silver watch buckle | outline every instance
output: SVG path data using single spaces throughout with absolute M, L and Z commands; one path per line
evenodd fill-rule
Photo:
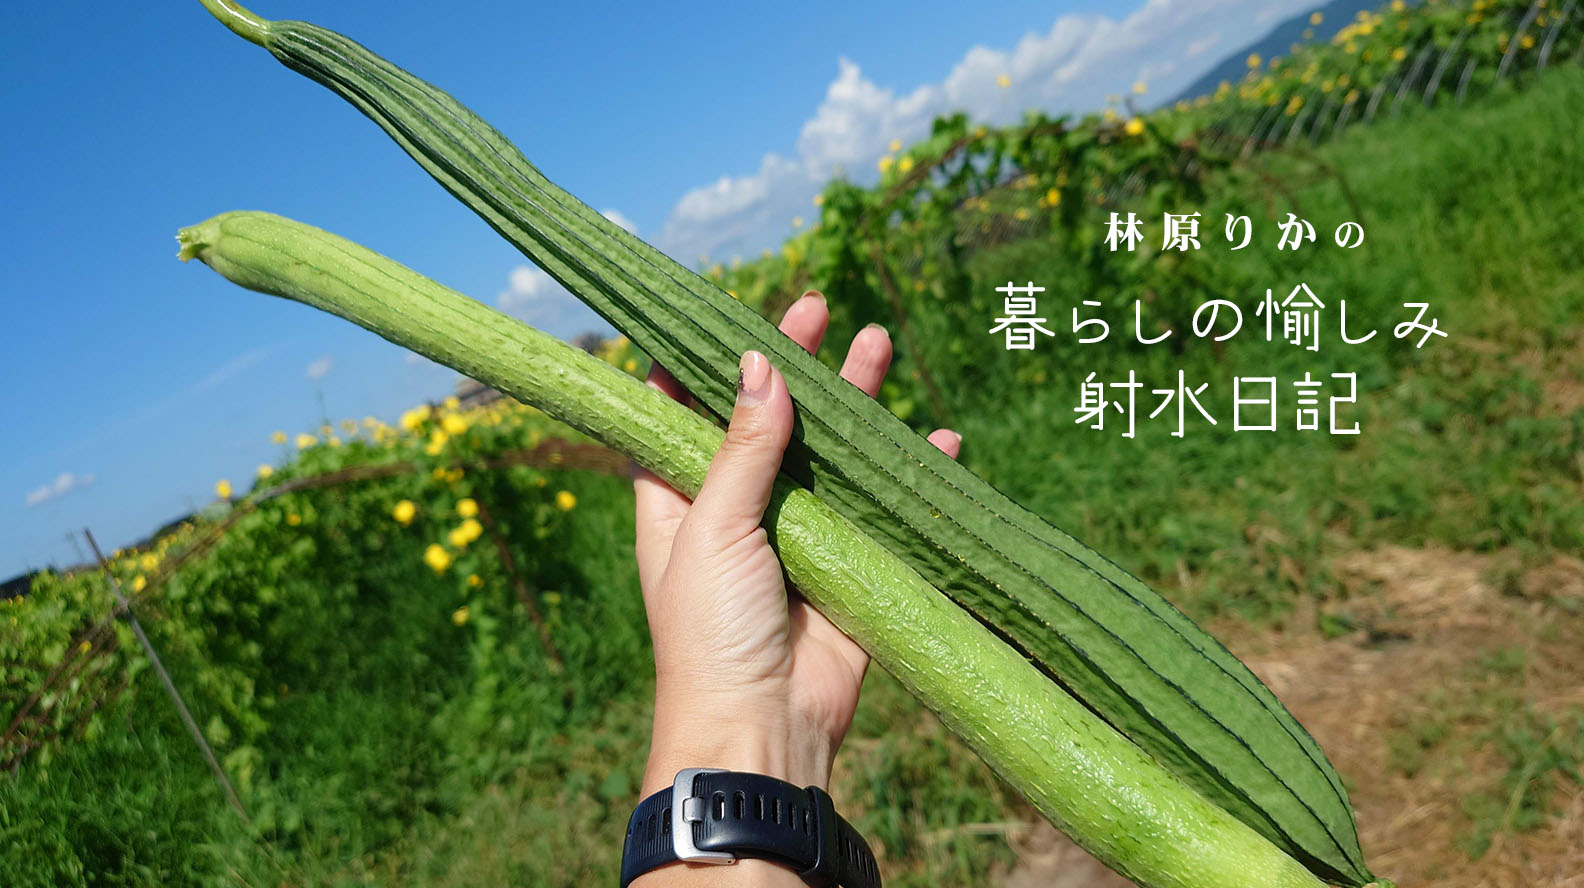
M 733 853 L 701 850 L 695 844 L 692 824 L 705 821 L 707 799 L 692 795 L 695 777 L 706 774 L 725 773 L 722 769 L 689 768 L 679 771 L 674 780 L 671 810 L 673 851 L 678 860 L 714 864 L 734 864 L 737 859 Z

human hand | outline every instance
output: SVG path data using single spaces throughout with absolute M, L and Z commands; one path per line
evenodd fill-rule
M 642 790 L 644 796 L 668 786 L 681 767 L 709 767 L 765 773 L 799 785 L 827 785 L 834 755 L 851 723 L 869 656 L 784 584 L 782 568 L 761 524 L 793 425 L 793 406 L 782 376 L 756 351 L 742 357 L 738 397 L 725 440 L 712 462 L 697 499 L 691 502 L 648 471 L 636 474 L 636 554 L 656 663 L 656 696 L 652 744 Z M 840 375 L 873 397 L 881 385 L 892 358 L 891 340 L 884 329 L 873 324 L 854 336 Z M 809 291 L 787 311 L 779 329 L 812 353 L 818 349 L 830 318 L 823 295 Z M 687 396 L 675 380 L 657 367 L 648 382 L 680 401 Z M 931 434 L 928 440 L 955 459 L 962 438 L 943 428 Z

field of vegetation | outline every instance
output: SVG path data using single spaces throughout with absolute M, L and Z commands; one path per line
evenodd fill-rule
M 828 294 L 836 343 L 869 321 L 891 327 L 899 358 L 881 401 L 918 428 L 947 424 L 964 433 L 967 466 L 1155 586 L 1245 657 L 1314 732 L 1350 785 L 1374 869 L 1403 883 L 1564 885 L 1584 869 L 1584 562 L 1584 139 L 1584 76 L 1575 62 L 1495 81 L 1502 56 L 1543 49 L 1549 11 L 1528 17 L 1533 46 L 1512 26 L 1531 6 L 1387 8 L 1325 45 L 1256 71 L 1207 102 L 1126 118 L 1044 119 L 993 132 L 950 118 L 924 144 L 894 148 L 874 189 L 834 181 L 778 255 L 705 271 L 745 301 L 773 315 L 808 286 Z M 508 399 L 485 407 L 420 406 L 390 425 L 373 418 L 278 434 L 280 461 L 217 486 L 217 503 L 144 549 L 113 553 L 109 571 L 39 576 L 29 594 L 0 604 L 0 758 L 0 882 L 9 885 L 578 885 L 612 883 L 647 744 L 651 662 L 632 553 L 632 499 L 624 460 Z M 1094 884 L 1034 813 L 886 675 L 872 671 L 832 792 L 875 847 L 890 885 Z M 1486 54 L 1484 91 L 1343 128 L 1321 145 L 1289 138 L 1313 91 L 1333 124 L 1432 40 Z M 1232 431 L 1232 378 L 1275 376 L 1285 400 L 1295 379 L 1357 373 L 1357 399 L 1338 418 L 1362 434 L 1334 436 L 1297 429 L 1284 399 L 1277 432 Z M 1317 352 L 1266 338 L 1254 309 L 1269 288 L 1279 300 L 1301 282 L 1326 304 Z M 1084 380 L 1126 380 L 1141 380 L 1136 437 L 1074 421 Z M 123 589 L 236 792 L 233 809 L 117 608 Z M 1016 352 L 988 332 L 1005 308 L 998 286 L 1033 281 L 1051 334 Z M 1213 298 L 1244 307 L 1242 331 L 1221 344 L 1191 335 L 1196 307 Z M 1146 417 L 1182 373 L 1216 421 Z M 1160 214 L 1200 212 L 1200 251 L 1162 250 Z M 1104 240 L 1112 211 L 1144 219 L 1146 238 L 1136 251 L 1111 251 Z M 1406 303 L 1426 303 L 1446 337 L 1395 337 Z M 1299 250 L 1277 250 L 1278 224 L 1291 213 L 1313 222 L 1319 237 Z M 1073 310 L 1109 321 L 1106 341 L 1080 345 Z M 600 355 L 639 376 L 648 359 L 616 339 Z M 1226 215 L 1251 217 L 1251 245 L 1232 251 L 1221 227 Z M 1342 345 L 1331 300 L 1346 300 L 1351 336 L 1378 330 L 1366 343 Z M 1345 221 L 1363 226 L 1364 244 L 1343 249 L 1330 236 Z M 1559 59 L 1573 59 L 1577 36 L 1552 45 Z

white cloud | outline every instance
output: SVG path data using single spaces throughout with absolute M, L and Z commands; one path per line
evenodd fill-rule
M 1216 46 L 1220 41 L 1220 32 L 1215 32 L 1191 42 L 1185 47 L 1184 58 L 1196 58 Z
M 600 317 L 564 288 L 547 273 L 535 265 L 519 265 L 509 273 L 507 287 L 497 296 L 497 303 L 501 310 L 535 327 L 568 340 L 579 333 L 594 330 L 606 333 L 611 328 Z M 612 218 L 620 226 L 623 222 Z
M 92 474 L 78 474 L 64 471 L 51 482 L 43 485 L 27 493 L 25 500 L 27 506 L 32 507 L 64 495 L 74 490 L 91 485 L 96 477 Z
M 325 355 L 309 363 L 306 369 L 306 376 L 308 380 L 313 381 L 321 380 L 330 373 L 333 367 L 333 358 L 329 355 Z
M 1145 80 L 1153 97 L 1168 97 L 1187 84 L 1205 65 L 1186 63 L 1224 41 L 1234 45 L 1251 41 L 1265 30 L 1262 15 L 1289 15 L 1312 5 L 1313 0 L 1149 0 L 1121 20 L 1097 14 L 1062 14 L 1047 31 L 1027 33 L 1012 49 L 972 46 L 941 80 L 902 92 L 867 79 L 856 60 L 838 59 L 836 76 L 810 118 L 802 126 L 793 154 L 766 152 L 755 172 L 722 178 L 684 194 L 655 238 L 656 245 L 688 265 L 705 255 L 718 259 L 753 254 L 790 234 L 792 217 L 808 213 L 811 200 L 827 180 L 844 172 L 862 184 L 876 180 L 876 162 L 894 138 L 908 145 L 926 136 L 935 116 L 961 110 L 978 122 L 1002 125 L 1016 121 L 1028 108 L 1056 114 L 1097 109 L 1108 94 L 1125 92 L 1136 81 Z M 1004 89 L 997 82 L 1003 74 L 1011 81 Z

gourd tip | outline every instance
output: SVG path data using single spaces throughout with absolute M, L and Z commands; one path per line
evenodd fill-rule
M 253 43 L 264 46 L 272 24 L 233 0 L 199 0 L 205 8 L 232 31 Z
M 180 229 L 176 235 L 179 246 L 178 257 L 183 263 L 195 258 L 201 258 L 201 252 L 210 244 L 209 230 L 212 225 L 213 220 Z

